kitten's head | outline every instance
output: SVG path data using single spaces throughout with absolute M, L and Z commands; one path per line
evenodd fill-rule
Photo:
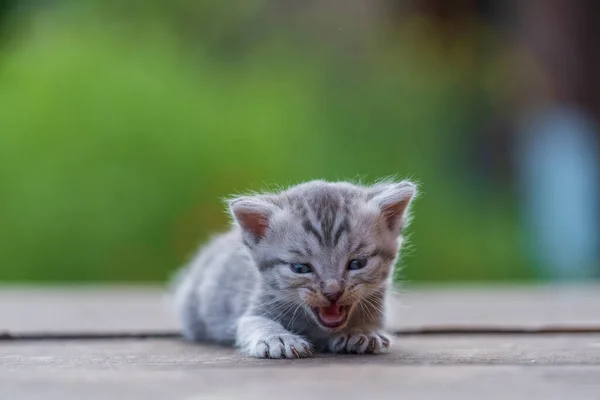
M 230 201 L 230 207 L 233 218 L 241 230 L 243 239 L 260 271 L 265 288 L 283 300 L 302 307 L 321 328 L 329 331 L 342 329 L 359 304 L 366 303 L 385 290 L 390 281 L 397 255 L 402 242 L 402 232 L 407 224 L 407 211 L 416 193 L 416 185 L 407 181 L 382 183 L 366 187 L 340 182 L 311 181 L 293 187 L 280 193 L 238 197 Z

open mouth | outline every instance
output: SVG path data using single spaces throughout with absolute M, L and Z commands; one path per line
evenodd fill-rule
M 346 306 L 332 305 L 334 306 L 314 308 L 312 309 L 318 320 L 321 325 L 328 328 L 333 329 L 338 328 L 344 325 L 348 319 L 349 311 L 350 306 Z

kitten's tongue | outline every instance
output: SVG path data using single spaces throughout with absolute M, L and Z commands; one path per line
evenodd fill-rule
M 341 306 L 337 305 L 333 305 L 328 307 L 321 307 L 319 310 L 320 316 L 323 321 L 327 323 L 333 323 L 338 321 L 343 318 Z

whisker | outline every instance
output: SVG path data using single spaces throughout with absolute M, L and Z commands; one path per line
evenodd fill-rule
M 259 315 L 264 316 L 270 315 L 283 309 L 285 311 L 286 310 L 295 304 L 294 302 L 288 299 L 283 301 L 275 307 L 271 309 L 267 309 L 262 313 Z M 281 314 L 281 311 L 277 316 L 278 318 Z
M 292 325 L 295 321 L 297 317 L 296 316 L 297 311 L 302 307 L 302 304 L 298 304 L 296 308 L 294 310 L 292 317 L 292 319 L 289 324 Z M 301 314 L 297 315 L 300 316 L 300 315 Z
M 293 294 L 288 294 L 288 295 L 280 297 L 277 297 L 263 303 L 260 303 L 253 306 L 255 307 L 263 307 L 271 304 L 280 302 L 292 299 L 296 296 Z
M 368 316 L 369 318 L 373 319 L 373 316 L 369 309 L 366 307 L 365 307 L 364 303 L 360 302 L 359 304 L 361 307 L 362 312 Z
M 287 307 L 273 318 L 273 320 L 278 321 L 279 321 L 281 317 L 288 313 L 296 304 L 297 303 L 291 302 L 290 302 L 288 307 Z

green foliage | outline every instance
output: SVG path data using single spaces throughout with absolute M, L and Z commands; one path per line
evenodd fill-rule
M 194 251 L 199 242 L 215 231 L 225 229 L 228 221 L 220 198 L 233 193 L 261 188 L 270 183 L 287 184 L 313 178 L 372 180 L 385 175 L 411 176 L 422 183 L 423 194 L 416 204 L 411 240 L 414 250 L 404 258 L 409 266 L 402 277 L 412 280 L 439 279 L 509 279 L 529 277 L 516 245 L 514 216 L 503 194 L 485 199 L 469 194 L 469 181 L 448 170 L 457 154 L 448 151 L 470 121 L 464 104 L 454 101 L 461 70 L 431 66 L 407 46 L 399 57 L 389 57 L 390 48 L 379 50 L 370 64 L 342 70 L 326 54 L 291 51 L 285 38 L 277 37 L 248 52 L 239 62 L 227 63 L 210 53 L 212 41 L 186 48 L 159 7 L 133 25 L 117 21 L 108 25 L 97 8 L 81 8 L 43 14 L 30 20 L 21 39 L 0 51 L 0 280 L 61 281 L 135 281 L 162 280 Z M 239 15 L 225 14 L 235 26 L 251 9 Z M 213 38 L 224 35 L 213 23 Z

